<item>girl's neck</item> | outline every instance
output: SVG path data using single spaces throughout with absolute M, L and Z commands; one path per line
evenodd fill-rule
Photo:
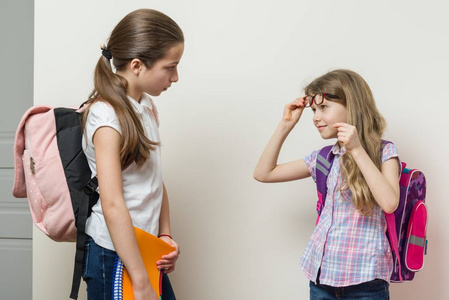
M 141 102 L 142 93 L 134 92 L 132 92 L 132 91 L 128 89 L 127 93 L 128 95 L 129 96 L 139 103 Z
M 140 103 L 142 94 L 142 92 L 141 90 L 136 88 L 132 83 L 131 85 L 129 79 L 128 81 L 127 94 L 135 100 Z
M 137 87 L 132 84 L 133 75 L 132 72 L 128 71 L 117 71 L 117 75 L 119 75 L 125 78 L 128 82 L 127 91 L 127 95 L 131 97 L 139 103 L 140 103 L 142 94 L 142 91 L 136 88 Z

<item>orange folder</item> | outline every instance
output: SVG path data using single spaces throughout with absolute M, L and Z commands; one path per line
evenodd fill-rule
M 161 282 L 162 272 L 159 271 L 156 266 L 156 262 L 161 259 L 162 256 L 174 251 L 175 251 L 175 247 L 158 238 L 153 235 L 138 228 L 134 227 L 138 246 L 141 254 L 152 286 L 160 299 L 161 295 Z M 119 258 L 114 272 L 113 293 L 113 299 L 122 300 L 134 300 L 131 280 L 122 262 Z

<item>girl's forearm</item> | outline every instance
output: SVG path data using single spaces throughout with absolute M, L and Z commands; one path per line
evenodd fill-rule
M 170 218 L 169 203 L 168 196 L 164 183 L 163 188 L 163 195 L 161 209 L 159 221 L 159 234 L 166 234 L 171 235 L 170 226 Z
M 293 127 L 289 126 L 282 120 L 278 125 L 274 133 L 270 139 L 261 156 L 255 168 L 254 174 L 254 178 L 259 181 L 264 182 L 270 181 L 270 176 L 272 171 L 276 168 L 280 151 L 285 140 Z
M 382 167 L 382 171 L 379 170 L 362 147 L 355 149 L 350 153 L 356 162 L 368 185 L 374 198 L 379 206 L 387 213 L 392 213 L 397 207 L 399 200 L 398 166 L 396 160 L 386 162 Z
M 145 286 L 148 282 L 148 275 L 145 269 L 144 265 L 137 243 L 130 215 L 128 210 L 123 200 L 115 199 L 115 201 L 102 201 L 103 210 L 107 227 L 110 233 L 111 239 L 118 255 L 123 262 L 127 269 L 134 285 Z

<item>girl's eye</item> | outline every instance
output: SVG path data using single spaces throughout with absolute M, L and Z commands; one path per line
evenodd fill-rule
M 313 108 L 311 109 L 314 114 L 316 111 L 316 110 L 317 109 Z
M 321 110 L 323 110 L 328 106 L 325 105 L 320 105 Z
M 171 71 L 175 68 L 173 67 L 168 67 L 168 70 Z

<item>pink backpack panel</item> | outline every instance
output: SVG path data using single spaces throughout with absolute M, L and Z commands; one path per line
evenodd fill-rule
M 48 236 L 56 241 L 76 241 L 76 231 L 71 199 L 57 144 L 54 112 L 51 107 L 41 106 L 30 108 L 21 119 L 16 133 L 14 150 L 15 162 L 15 179 L 13 189 L 13 195 L 18 198 L 28 198 L 31 214 L 34 224 Z

